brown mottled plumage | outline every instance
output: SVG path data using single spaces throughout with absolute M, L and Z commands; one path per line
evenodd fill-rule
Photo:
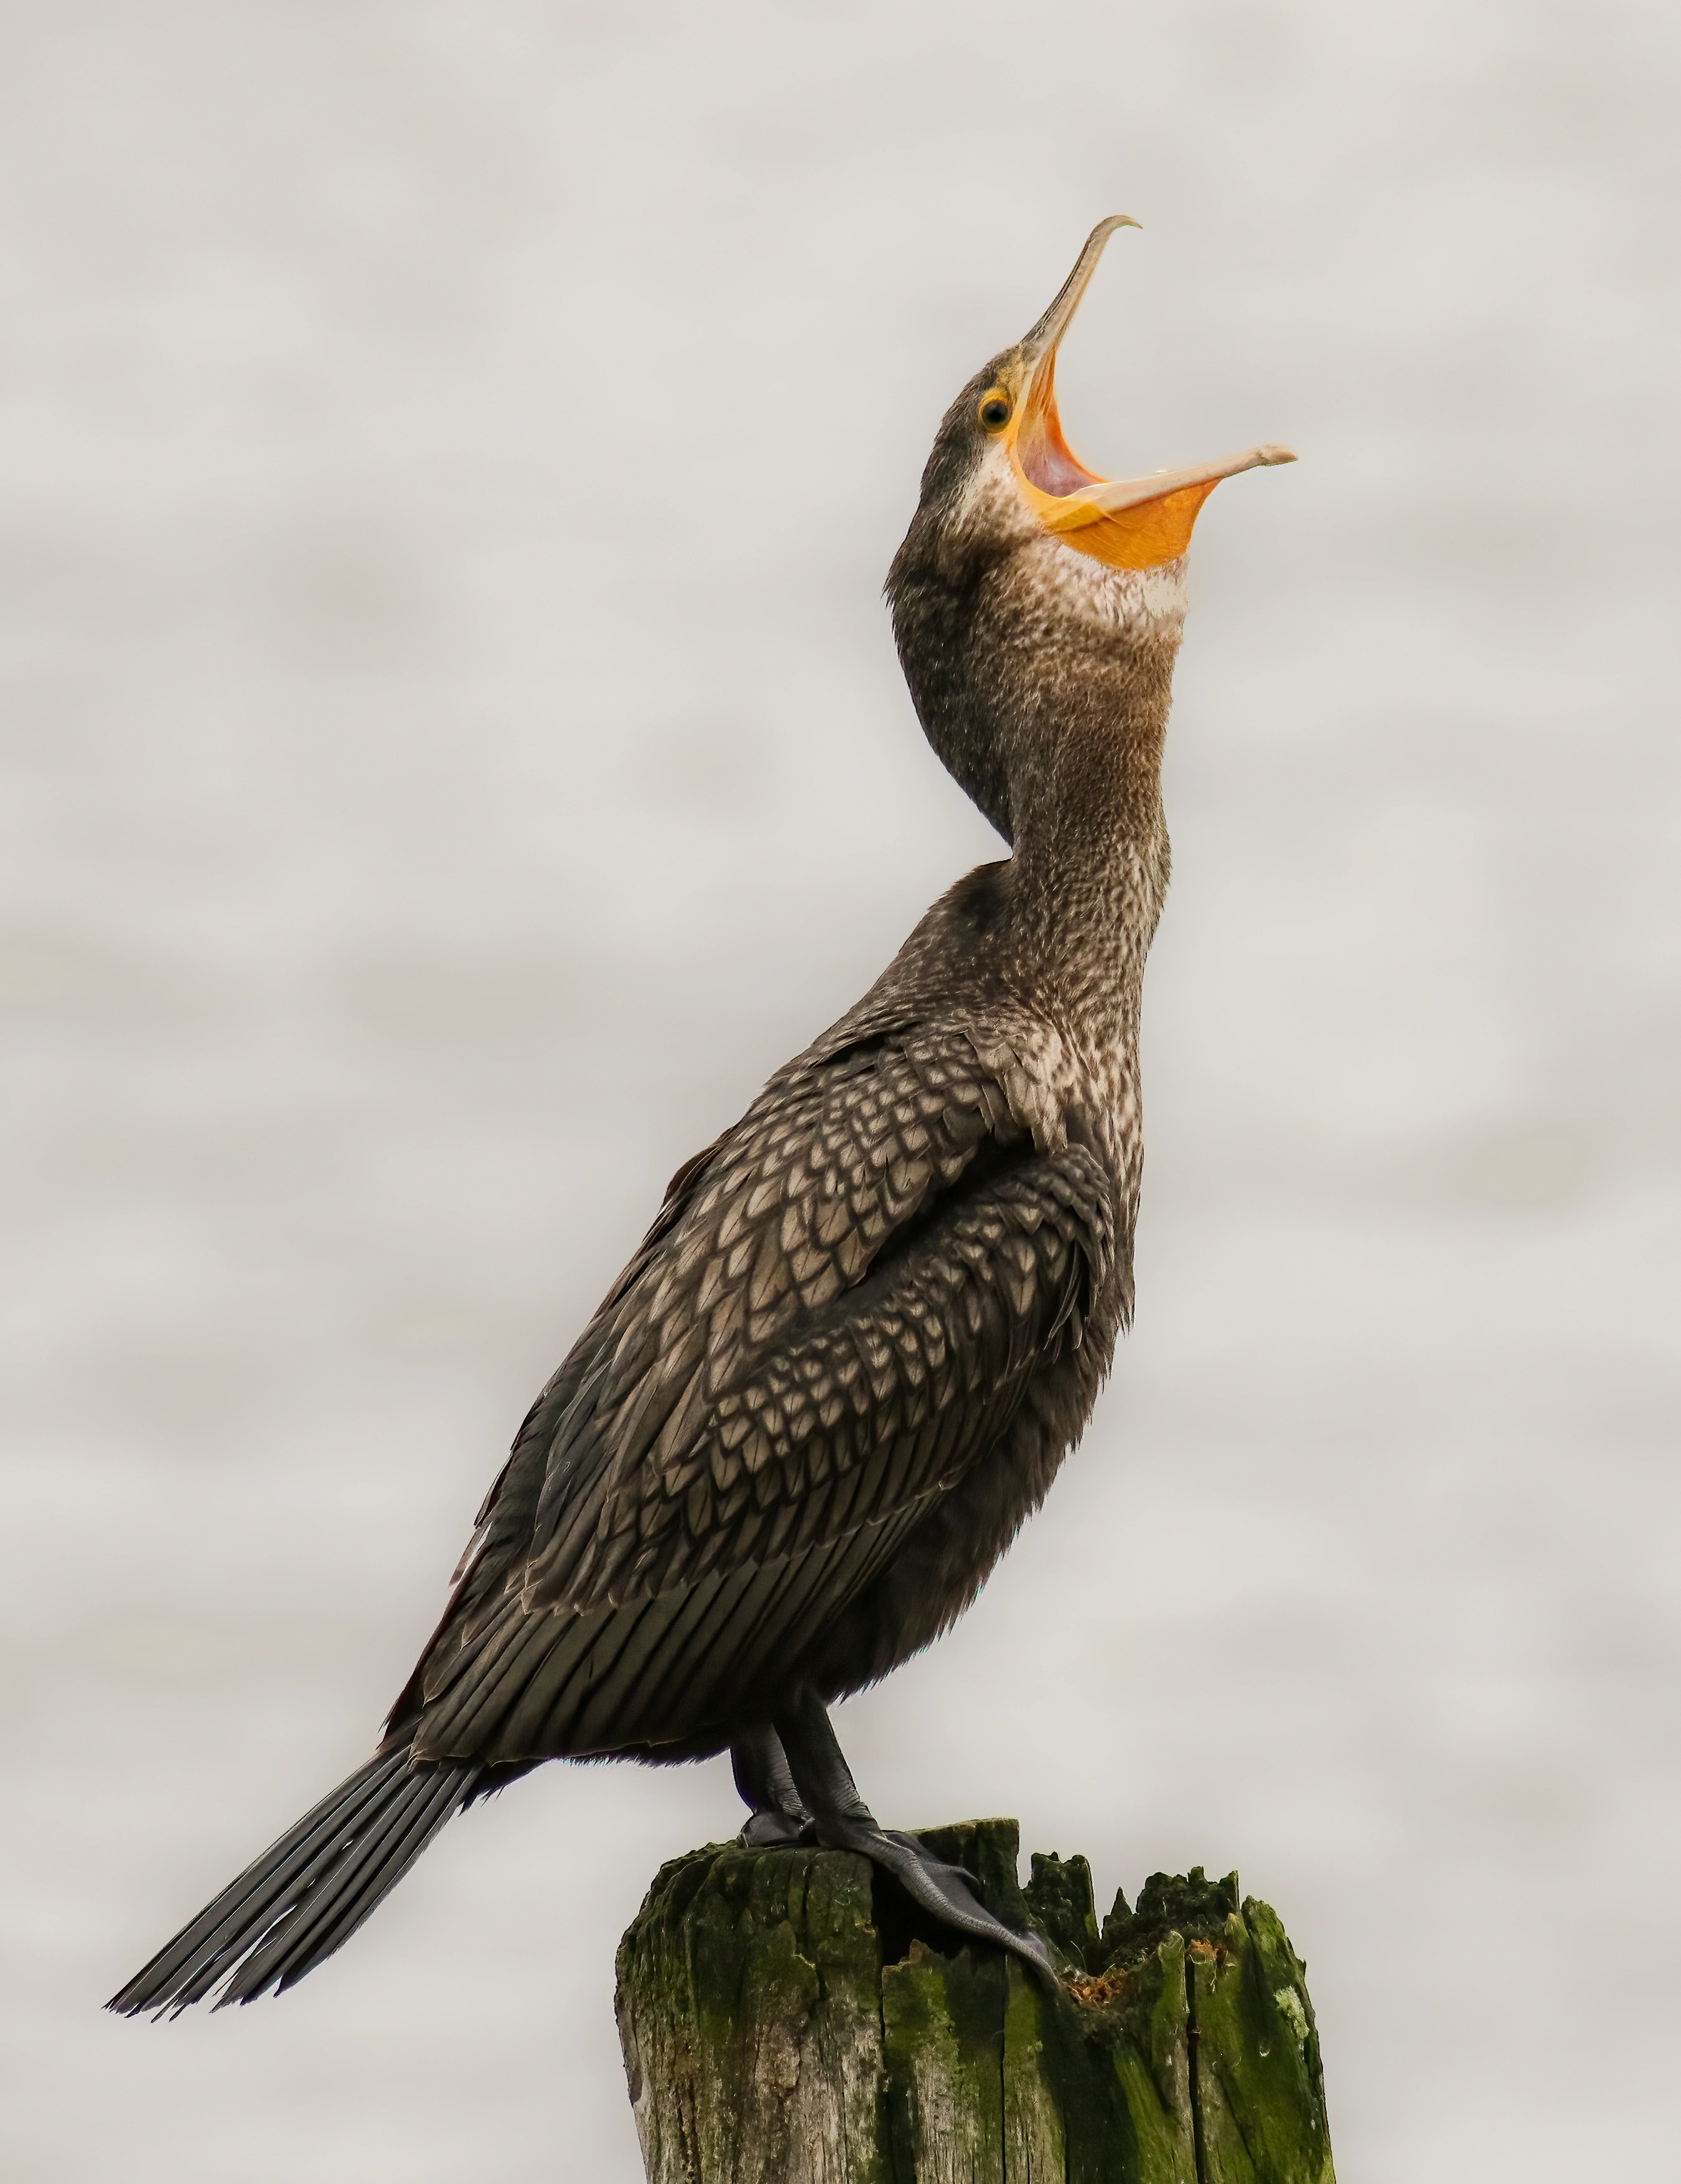
M 291 1984 L 342 1942 L 455 1809 L 547 1758 L 618 1754 L 659 1762 L 732 1750 L 759 1841 L 815 1834 L 867 1850 L 940 1916 L 1044 1963 L 1041 1946 L 997 1926 L 947 1869 L 875 1827 L 827 1730 L 822 1705 L 878 1679 L 934 1638 L 967 1606 L 1082 1431 L 1129 1310 L 1141 1152 L 1136 1045 L 1141 976 L 1168 875 L 1159 768 L 1183 602 L 1179 554 L 1125 566 L 1036 514 L 1019 479 L 1065 494 L 1102 488 L 1066 453 L 1049 384 L 1054 351 L 1110 226 L 1103 225 L 1045 320 L 966 387 L 942 424 L 888 588 L 902 661 L 925 728 L 943 760 L 1012 844 L 1010 860 L 971 873 L 930 910 L 873 989 L 770 1082 L 737 1124 L 679 1172 L 642 1247 L 530 1412 L 482 1508 L 445 1616 L 394 1708 L 376 1757 L 296 1825 L 114 1999 L 124 2011 L 185 2006 L 225 1980 L 225 2001 Z

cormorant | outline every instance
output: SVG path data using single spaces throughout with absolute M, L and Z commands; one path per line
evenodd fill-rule
M 938 427 L 914 517 L 886 581 L 899 656 L 921 724 L 938 756 L 1011 846 L 944 894 L 859 1004 L 773 1077 L 737 1123 L 678 1170 L 648 1234 L 529 1414 L 480 1511 L 448 1603 L 370 1758 L 287 1832 L 112 1999 L 116 2011 L 178 2010 L 223 1986 L 223 2003 L 290 1986 L 342 1944 L 456 1811 L 548 1758 L 614 1756 L 667 1763 L 731 1752 L 751 1844 L 815 1840 L 868 1855 L 938 1919 L 1049 1970 L 1044 1946 L 992 1918 L 960 1872 L 873 1819 L 840 1753 L 827 1710 L 930 1644 L 966 1608 L 1081 1434 L 1128 1314 L 1142 1150 L 1137 1045 L 1141 978 L 1169 874 L 1159 771 L 1184 603 L 1183 555 L 1200 505 L 1219 478 L 1292 457 L 1277 447 L 1122 484 L 1097 479 L 1066 448 L 1053 393 L 1055 353 L 1110 233 L 1129 220 L 1102 220 L 1044 315 L 965 386 Z

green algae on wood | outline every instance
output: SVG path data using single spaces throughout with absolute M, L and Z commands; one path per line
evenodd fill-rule
M 663 1868 L 619 1951 L 618 2013 L 627 2073 L 649 2184 L 1333 2184 L 1317 2040 L 1302 1967 L 1269 1907 L 1238 1897 L 1236 1878 L 1151 1876 L 1132 1909 L 1122 1896 L 1099 1929 L 1087 1861 L 1035 1855 L 1026 1888 L 1018 1881 L 1016 1824 L 992 1819 L 923 1832 L 929 1847 L 974 1875 L 981 1898 L 1003 1919 L 1043 1933 L 1065 1974 L 1051 1993 L 1018 1962 L 935 1927 L 861 1858 L 810 1848 L 710 1847 Z
M 618 1953 L 617 2014 L 633 2106 L 648 2176 L 697 2184 L 776 2184 L 806 2177 L 821 2184 L 893 2184 L 880 2156 L 880 1956 L 871 1915 L 871 1869 L 863 1858 L 801 1848 L 765 1852 L 728 1847 L 701 1851 L 663 1868 Z

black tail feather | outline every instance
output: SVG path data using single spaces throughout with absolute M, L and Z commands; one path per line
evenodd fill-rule
M 468 1797 L 482 1770 L 476 1763 L 413 1763 L 405 1750 L 372 1759 L 314 1807 L 188 1925 L 107 2006 L 120 2014 L 178 2013 L 227 1982 L 217 2007 L 292 1986 L 348 1938 Z
M 264 1925 L 264 1913 L 276 1919 L 344 1849 L 368 1803 L 404 1769 L 404 1755 L 398 1753 L 369 1763 L 326 1796 L 250 1866 L 154 1958 L 108 2007 L 135 2012 L 150 2006 L 144 1999 L 129 2000 L 148 1991 L 182 2008 L 205 1996 Z
M 408 1795 L 392 1797 L 332 1872 L 330 1886 L 302 1898 L 268 1930 L 260 1947 L 241 1965 L 216 2006 L 252 2000 L 274 1985 L 276 1992 L 292 1986 L 349 1937 L 459 1807 L 472 1769 L 428 1768 L 411 1778 Z

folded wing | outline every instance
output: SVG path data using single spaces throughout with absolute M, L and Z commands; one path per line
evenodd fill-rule
M 392 1733 L 425 1758 L 473 1758 L 492 1764 L 681 1742 L 742 1718 L 881 1573 L 916 1528 L 1006 1428 L 1032 1376 L 1081 1338 L 1085 1307 L 1113 1264 L 1116 1221 L 1108 1175 L 1089 1142 L 1037 1143 L 1008 1098 L 1008 1078 L 962 1036 L 873 1039 L 782 1072 L 734 1129 L 681 1173 L 651 1235 L 529 1418 L 484 1511 L 452 1607 L 392 1719 Z

